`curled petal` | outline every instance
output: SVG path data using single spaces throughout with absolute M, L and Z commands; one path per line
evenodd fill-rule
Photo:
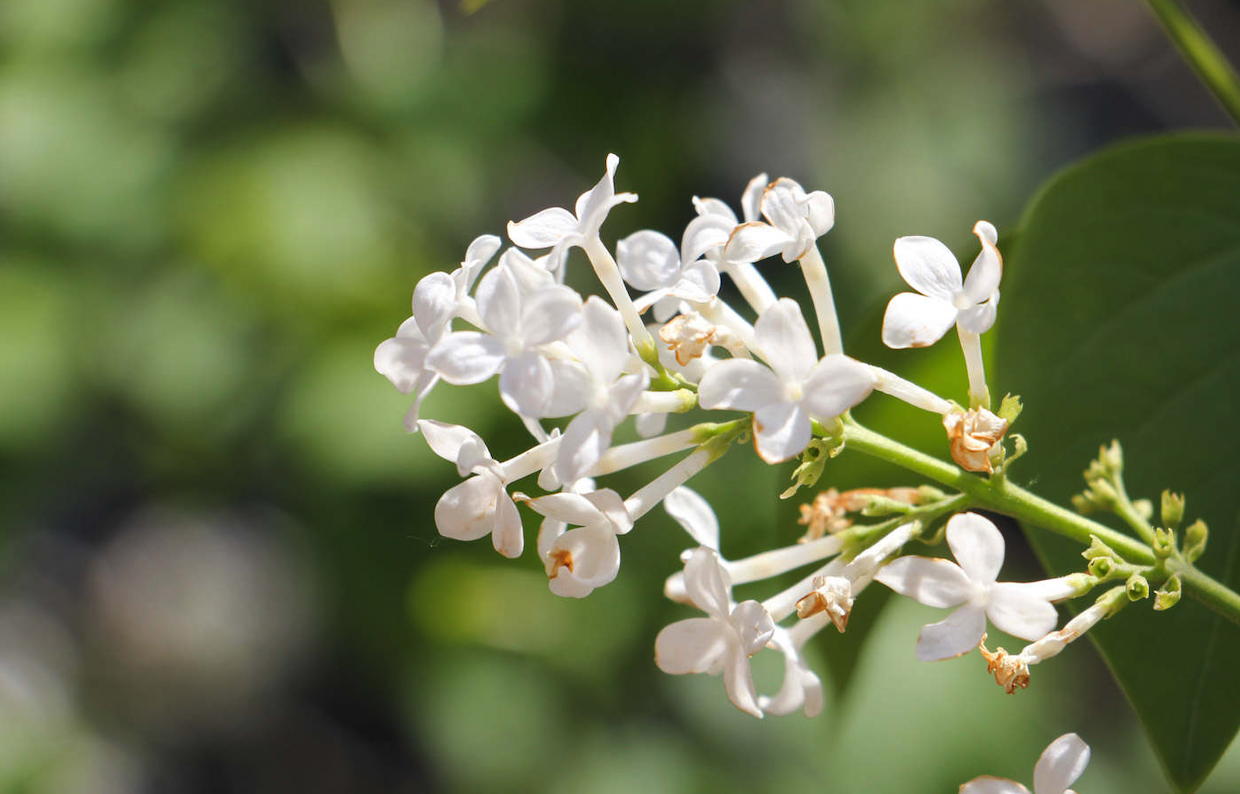
M 420 420 L 418 426 L 431 449 L 440 457 L 454 463 L 469 463 L 460 472 L 462 476 L 468 474 L 474 463 L 491 458 L 489 451 L 481 438 L 470 429 L 462 426 L 431 420 Z
M 729 699 L 738 709 L 762 719 L 763 714 L 757 703 L 757 697 L 748 658 L 743 649 L 730 643 L 724 655 L 724 668 L 722 672 L 725 688 Z
M 1009 634 L 1030 641 L 1039 639 L 1054 629 L 1057 622 L 1056 608 L 1038 594 L 1037 589 L 1020 583 L 998 583 L 990 589 L 990 599 L 986 609 L 987 616 L 996 627 Z
M 512 499 L 505 492 L 497 501 L 494 526 L 492 530 L 492 540 L 494 548 L 505 557 L 516 558 L 520 556 L 523 550 L 524 537 L 522 524 L 518 510 Z
M 997 233 L 992 225 L 984 221 L 979 221 L 974 228 L 974 233 L 978 236 L 982 249 L 972 265 L 963 285 L 964 294 L 974 303 L 984 302 L 998 289 L 1002 274 L 1002 258 L 995 244 L 997 240 Z
M 681 262 L 692 262 L 703 256 L 708 251 L 726 244 L 736 224 L 735 217 L 729 218 L 715 214 L 706 214 L 695 218 L 688 224 L 682 237 L 681 250 Z
M 919 661 L 936 661 L 959 656 L 971 650 L 979 644 L 985 631 L 985 612 L 979 607 L 967 604 L 954 610 L 945 620 L 924 626 L 918 637 L 916 654 Z
M 572 529 L 562 535 L 552 543 L 546 562 L 550 588 L 555 594 L 566 597 L 582 598 L 588 595 L 595 589 L 613 581 L 620 565 L 620 548 L 615 534 L 608 526 L 596 525 Z
M 959 264 L 949 249 L 937 239 L 921 236 L 899 237 L 895 242 L 893 250 L 898 270 L 908 284 L 924 295 L 951 303 L 963 288 Z
M 741 648 L 747 656 L 752 656 L 766 645 L 775 632 L 775 625 L 769 612 L 757 600 L 747 600 L 737 605 L 732 611 L 729 619 L 737 635 Z
M 691 552 L 685 566 L 685 589 L 688 596 L 695 605 L 716 620 L 727 621 L 730 614 L 730 578 L 721 563 L 715 550 L 699 547 Z
M 731 233 L 724 248 L 724 259 L 729 263 L 753 263 L 782 252 L 795 244 L 795 239 L 782 229 L 757 221 L 740 224 Z
M 377 347 L 374 354 L 374 366 L 377 372 L 385 377 L 402 393 L 407 394 L 415 390 L 426 371 L 424 366 L 427 352 L 427 343 L 417 338 L 403 338 L 398 336 L 381 342 Z
M 734 226 L 738 221 L 735 214 L 727 204 L 721 200 L 714 198 L 701 198 L 694 196 L 692 201 L 698 216 L 715 215 L 729 220 Z
M 959 790 L 959 794 L 1030 794 L 1028 789 L 1024 785 L 1012 780 L 988 776 L 981 776 L 962 785 Z
M 700 495 L 686 486 L 680 486 L 670 492 L 663 502 L 664 508 L 699 545 L 717 550 L 719 542 L 719 526 L 717 518 L 709 503 Z
M 1005 545 L 1002 534 L 992 522 L 977 513 L 962 513 L 951 517 L 946 528 L 946 540 L 955 558 L 966 575 L 976 584 L 990 584 L 995 582 L 1004 559 Z
M 960 312 L 958 319 L 959 325 L 967 331 L 977 334 L 985 333 L 993 326 L 997 315 L 997 307 L 999 303 L 1000 294 L 997 289 L 986 302 L 969 308 Z
M 679 254 L 674 243 L 667 236 L 655 231 L 643 230 L 628 236 L 618 242 L 616 259 L 624 280 L 638 290 L 648 291 L 672 285 L 680 275 L 681 265 Z
M 608 518 L 595 501 L 582 494 L 567 491 L 560 493 L 550 494 L 526 501 L 527 505 L 536 512 L 548 518 L 561 521 L 573 526 L 600 525 L 610 525 Z M 607 492 L 618 498 L 614 491 L 607 488 Z
M 783 388 L 777 376 L 768 368 L 752 360 L 730 359 L 712 365 L 702 377 L 699 386 L 699 404 L 706 409 L 732 409 L 746 411 L 754 411 L 764 406 L 782 400 Z
M 969 579 L 958 565 L 947 560 L 914 556 L 905 556 L 897 559 L 885 566 L 875 575 L 875 579 L 895 591 L 928 606 L 943 608 L 956 606 L 965 602 L 970 596 L 971 588 Z
M 475 540 L 485 536 L 494 529 L 496 506 L 501 501 L 509 501 L 501 481 L 488 471 L 473 476 L 445 492 L 436 504 L 434 516 L 436 525 L 441 535 L 458 540 Z
M 763 195 L 769 183 L 769 176 L 765 173 L 761 173 L 748 182 L 742 196 L 743 218 L 746 222 L 758 220 L 761 214 L 761 203 Z
M 568 425 L 557 451 L 556 471 L 563 482 L 572 482 L 586 475 L 606 450 L 610 447 L 614 426 L 606 409 L 592 409 L 581 412 Z
M 1034 774 L 1034 786 L 1036 794 L 1063 794 L 1082 774 L 1090 758 L 1090 748 L 1076 733 L 1070 733 L 1059 737 L 1044 751 L 1035 767 Z
M 785 654 L 785 667 L 784 678 L 780 689 L 774 697 L 759 696 L 758 705 L 765 714 L 782 715 L 790 714 L 799 709 L 808 717 L 816 716 L 822 711 L 824 703 L 822 683 L 818 676 L 810 669 L 794 644 L 786 637 L 786 632 L 777 631 L 773 637 L 771 645 Z
M 655 641 L 655 664 L 663 671 L 670 674 L 710 673 L 717 672 L 722 666 L 722 659 L 727 650 L 726 627 L 712 618 L 693 618 L 673 623 L 661 630 Z
M 509 237 L 515 245 L 525 248 L 536 249 L 548 248 L 554 246 L 563 238 L 576 232 L 578 223 L 577 218 L 566 209 L 557 207 L 544 210 L 519 222 L 509 221 L 507 228 Z
M 502 242 L 498 236 L 487 234 L 479 236 L 473 240 L 467 249 L 464 259 L 460 266 L 464 268 L 476 268 L 485 265 L 495 254 L 500 249 Z
M 952 304 L 938 298 L 906 292 L 893 296 L 887 307 L 882 326 L 882 340 L 889 348 L 898 349 L 926 347 L 938 341 L 957 320 L 958 312 Z
M 413 316 L 422 332 L 428 340 L 434 340 L 441 334 L 444 326 L 457 309 L 457 291 L 456 284 L 449 273 L 437 271 L 429 274 L 420 280 L 414 290 L 412 302 Z
M 701 303 L 708 301 L 716 295 L 720 287 L 720 279 L 718 271 L 713 264 L 705 261 L 700 261 L 688 264 L 682 272 L 680 278 L 672 288 L 671 295 L 684 300 Z
M 755 446 L 758 455 L 766 462 L 771 464 L 787 460 L 803 451 L 812 437 L 812 424 L 804 407 L 799 403 L 780 402 L 761 407 L 755 412 L 752 420 Z

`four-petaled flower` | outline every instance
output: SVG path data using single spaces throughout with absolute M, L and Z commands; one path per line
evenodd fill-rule
M 1055 627 L 1057 614 L 1050 602 L 1076 594 L 1060 580 L 1028 583 L 998 583 L 996 579 L 1004 559 L 1005 547 L 1002 535 L 992 522 L 974 512 L 953 516 L 946 526 L 946 540 L 959 565 L 944 559 L 909 556 L 898 558 L 880 570 L 874 578 L 897 592 L 928 606 L 957 609 L 944 620 L 923 627 L 917 642 L 917 658 L 925 662 L 958 656 L 975 648 L 984 636 L 987 617 L 1000 629 L 1022 639 L 1035 640 Z
M 979 220 L 973 229 L 983 247 L 962 284 L 960 264 L 949 249 L 937 239 L 920 236 L 901 237 L 894 243 L 894 257 L 901 276 L 918 293 L 902 292 L 893 297 L 887 306 L 882 329 L 884 344 L 897 349 L 929 346 L 939 340 L 954 323 L 975 335 L 983 333 L 993 325 L 999 300 L 999 285 L 1002 273 L 1002 260 L 996 247 L 997 233 L 993 224 Z
M 523 495 L 515 496 L 537 512 L 551 520 L 544 523 L 538 539 L 539 552 L 543 559 L 551 590 L 560 596 L 583 598 L 599 587 L 611 582 L 617 574 L 620 563 L 620 550 L 617 536 L 632 530 L 633 521 L 618 494 L 610 488 L 587 493 L 565 492 L 529 499 Z M 565 532 L 568 525 L 576 527 Z
M 1076 733 L 1069 733 L 1056 738 L 1040 756 L 1034 771 L 1034 794 L 1075 794 L 1069 787 L 1082 775 L 1090 757 L 1090 748 Z M 1016 781 L 989 776 L 980 776 L 960 786 L 958 794 L 1029 794 L 1029 789 Z
M 773 463 L 789 459 L 804 450 L 813 435 L 811 419 L 830 420 L 860 402 L 874 387 L 875 377 L 869 367 L 843 355 L 830 355 L 818 360 L 814 343 L 799 307 L 794 301 L 785 298 L 779 300 L 760 317 L 755 325 L 755 335 L 760 351 L 770 368 L 751 360 L 731 359 L 714 364 L 703 376 L 699 385 L 699 404 L 706 409 L 734 409 L 752 412 L 755 449 L 766 462 Z

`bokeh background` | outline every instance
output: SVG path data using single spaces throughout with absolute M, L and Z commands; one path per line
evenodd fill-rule
M 1134 717 L 1086 642 L 1037 670 L 1032 689 L 1007 698 L 973 660 L 917 665 L 912 638 L 936 612 L 869 592 L 845 636 L 825 635 L 813 654 L 831 692 L 824 716 L 752 720 L 728 704 L 718 678 L 668 678 L 652 664 L 654 634 L 686 611 L 662 602 L 661 588 L 688 539 L 660 512 L 625 539 L 621 577 L 581 603 L 551 596 L 536 558 L 503 561 L 487 546 L 439 539 L 431 510 L 457 474 L 400 426 L 408 402 L 371 368 L 372 349 L 408 315 L 412 285 L 430 270 L 454 268 L 472 238 L 545 207 L 566 205 L 599 178 L 607 151 L 622 155 L 617 185 L 642 199 L 611 214 L 605 239 L 651 226 L 679 239 L 695 194 L 737 202 L 744 183 L 761 170 L 835 195 L 839 225 L 822 241 L 852 348 L 958 398 L 965 388 L 957 353 L 885 354 L 876 345 L 881 308 L 898 283 L 888 252 L 895 236 L 928 233 L 970 251 L 968 229 L 980 217 L 1014 233 L 1023 204 L 1056 168 L 1125 135 L 1227 125 L 1137 0 L 1020 2 L 855 0 L 572 2 L 568 0 L 3 0 L 0 24 L 0 792 L 485 791 L 946 791 L 983 772 L 1031 780 L 1033 761 L 1054 736 L 1075 729 L 1094 749 L 1081 789 L 1096 793 L 1164 790 Z M 764 469 L 739 451 L 695 482 L 723 517 L 724 552 L 733 557 L 793 541 L 796 504 L 777 502 L 790 468 Z M 436 391 L 423 414 L 470 425 L 502 456 L 520 450 L 524 435 L 489 386 Z M 830 464 L 824 486 L 900 484 L 898 474 L 846 455 Z M 1220 0 L 1192 6 L 1234 58 L 1240 45 L 1240 11 Z M 875 399 L 863 418 L 929 443 L 939 429 Z M 1240 753 L 1231 752 L 1204 791 L 1240 791 Z M 1037 574 L 1016 530 L 1009 527 L 1011 579 Z M 609 482 L 624 493 L 642 484 L 640 473 Z

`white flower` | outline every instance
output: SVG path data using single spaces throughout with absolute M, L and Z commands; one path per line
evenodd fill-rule
M 506 479 L 502 466 L 494 460 L 482 439 L 467 428 L 431 420 L 419 420 L 419 427 L 432 450 L 441 457 L 455 463 L 461 476 L 472 474 L 468 479 L 444 493 L 436 505 L 434 515 L 437 528 L 443 536 L 459 540 L 476 540 L 491 533 L 494 547 L 503 555 L 512 558 L 520 556 L 524 540 L 521 521 L 515 504 L 506 491 Z
M 740 709 L 756 717 L 762 717 L 748 661 L 751 656 L 763 648 L 775 633 L 776 627 L 770 616 L 759 602 L 751 600 L 736 604 L 731 602 L 728 576 L 715 551 L 699 547 L 691 553 L 685 567 L 685 584 L 688 598 L 709 617 L 682 620 L 665 627 L 656 638 L 655 649 L 656 664 L 665 672 L 672 674 L 705 673 L 713 675 L 722 673 L 728 698 Z
M 1034 771 L 1034 794 L 1075 794 L 1069 787 L 1082 775 L 1090 757 L 1090 749 L 1076 733 L 1069 733 L 1059 737 L 1050 744 L 1039 758 Z M 1023 785 L 1012 780 L 982 775 L 964 784 L 959 788 L 959 794 L 1029 794 L 1029 790 Z
M 525 296 L 509 267 L 498 267 L 482 278 L 477 289 L 478 312 L 489 333 L 462 331 L 446 335 L 428 354 L 427 363 L 447 381 L 457 385 L 477 384 L 500 372 L 499 389 L 505 404 L 520 415 L 530 417 L 551 416 L 557 390 L 555 367 L 539 348 L 543 345 L 563 338 L 581 322 L 581 299 L 574 290 L 561 285 L 550 285 Z
M 1002 269 L 1002 260 L 996 247 L 997 233 L 993 224 L 980 220 L 973 229 L 983 247 L 962 284 L 960 264 L 944 244 L 933 238 L 918 236 L 901 237 L 894 243 L 894 257 L 901 276 L 917 293 L 905 292 L 894 296 L 889 303 L 884 317 L 882 337 L 885 344 L 896 349 L 928 346 L 939 340 L 954 323 L 968 332 L 979 335 L 990 329 L 995 320 Z
M 700 303 L 711 300 L 718 292 L 720 285 L 719 273 L 714 265 L 704 259 L 682 265 L 677 247 L 669 238 L 658 232 L 644 229 L 618 241 L 616 260 L 625 281 L 635 288 L 647 293 L 633 303 L 640 313 L 653 306 L 655 320 L 664 322 L 677 312 L 680 300 Z
M 564 254 L 570 246 L 583 245 L 587 240 L 598 236 L 600 228 L 610 209 L 618 204 L 635 202 L 638 197 L 632 193 L 614 193 L 614 175 L 620 159 L 614 154 L 608 154 L 606 161 L 606 173 L 596 186 L 579 197 L 575 205 L 575 214 L 559 207 L 544 210 L 519 222 L 509 221 L 508 234 L 513 243 L 521 247 L 533 249 L 554 248 L 551 256 L 552 270 L 558 270 L 563 264 Z
M 820 678 L 809 667 L 801 652 L 800 645 L 790 631 L 777 627 L 768 645 L 785 655 L 785 675 L 780 689 L 774 697 L 759 695 L 757 704 L 764 713 L 782 716 L 801 710 L 808 717 L 814 717 L 821 713 L 824 704 L 823 689 Z
M 620 551 L 617 536 L 632 530 L 633 521 L 618 494 L 609 488 L 588 493 L 564 492 L 531 499 L 518 495 L 532 509 L 551 520 L 544 522 L 538 541 L 539 551 L 544 563 L 552 592 L 565 597 L 583 598 L 597 588 L 613 581 L 620 565 Z M 570 525 L 577 528 L 564 531 Z
M 615 426 L 628 415 L 649 382 L 648 373 L 623 374 L 629 359 L 628 337 L 620 314 L 600 298 L 592 295 L 585 303 L 580 324 L 567 339 L 582 366 L 574 371 L 575 383 L 567 380 L 568 370 L 561 381 L 562 389 L 573 393 L 585 408 L 566 426 L 556 461 L 556 471 L 562 481 L 569 482 L 583 477 L 609 447 Z
M 977 514 L 964 512 L 953 517 L 947 524 L 946 539 L 958 564 L 943 559 L 909 556 L 898 558 L 880 570 L 874 578 L 899 593 L 932 607 L 958 607 L 945 620 L 923 627 L 917 642 L 917 658 L 925 662 L 958 656 L 978 645 L 984 635 L 987 616 L 999 629 L 1022 639 L 1035 640 L 1055 627 L 1057 616 L 1051 601 L 1069 597 L 1075 592 L 1061 578 L 1031 583 L 996 583 L 1006 548 L 1002 535 L 992 522 Z
M 768 463 L 780 462 L 798 454 L 807 446 L 812 436 L 811 419 L 828 420 L 844 412 L 869 395 L 876 379 L 870 368 L 844 355 L 829 355 L 818 361 L 813 340 L 798 305 L 785 297 L 778 301 L 760 317 L 755 325 L 757 343 L 770 368 L 751 360 L 731 359 L 714 364 L 703 376 L 699 385 L 699 403 L 706 409 L 734 409 L 753 412 L 753 432 L 757 452 Z
M 805 192 L 801 185 L 789 178 L 780 178 L 767 187 L 762 197 L 761 206 L 762 213 L 770 224 L 784 234 L 787 240 L 780 251 L 785 262 L 791 262 L 803 257 L 815 243 L 817 239 L 833 227 L 835 218 L 834 204 L 831 196 L 823 191 Z

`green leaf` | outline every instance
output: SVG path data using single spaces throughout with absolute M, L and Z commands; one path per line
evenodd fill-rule
M 1204 518 L 1211 530 L 1209 547 L 1197 565 L 1235 589 L 1240 587 L 1240 487 L 1240 427 L 1234 411 L 1240 369 L 1240 139 L 1219 136 L 1180 135 L 1137 142 L 1103 152 L 1055 177 L 1027 209 L 1019 245 L 1008 254 L 996 350 L 997 375 L 992 393 L 1020 392 L 1026 407 L 1018 428 L 1029 439 L 1030 453 L 1013 469 L 1015 479 L 1032 481 L 1037 492 L 1062 504 L 1084 486 L 1080 474 L 1101 445 L 1116 437 L 1124 447 L 1127 488 L 1132 497 L 1157 500 L 1164 487 L 1187 495 L 1186 518 Z M 1170 781 L 1178 791 L 1191 792 L 1201 785 L 1240 727 L 1240 688 L 1235 685 L 1236 658 L 1240 658 L 1240 628 L 1187 597 L 1169 612 L 1154 613 L 1147 602 L 1134 604 L 1090 633 L 1131 702 Z M 1030 539 L 1051 572 L 1081 570 L 1080 548 L 1045 532 L 1029 531 Z

